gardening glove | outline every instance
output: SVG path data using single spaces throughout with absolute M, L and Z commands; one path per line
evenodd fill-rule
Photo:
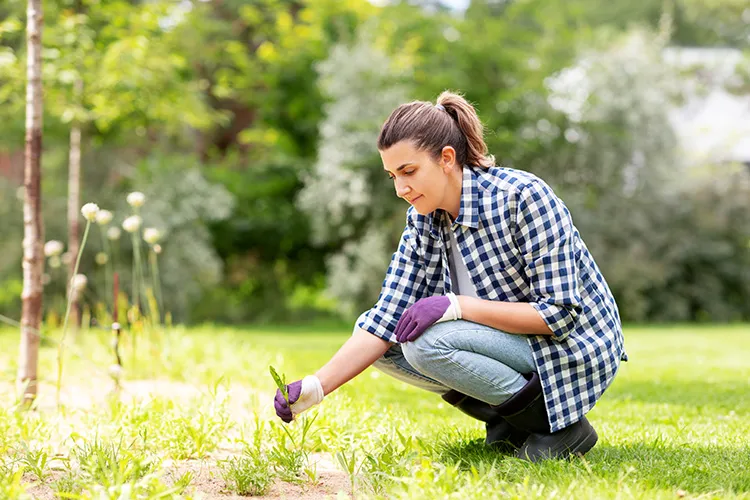
M 456 294 L 449 293 L 445 296 L 436 296 L 424 298 L 419 300 L 407 310 L 401 317 L 396 327 L 395 332 L 396 338 L 399 343 L 414 341 L 426 331 L 431 325 L 442 322 L 461 319 L 462 317 L 460 306 Z
M 315 375 L 311 375 L 305 377 L 286 386 L 289 399 L 288 403 L 281 391 L 278 389 L 275 397 L 274 404 L 276 413 L 284 422 L 289 423 L 293 420 L 295 416 L 315 405 L 319 404 L 324 399 L 324 392 L 320 381 Z

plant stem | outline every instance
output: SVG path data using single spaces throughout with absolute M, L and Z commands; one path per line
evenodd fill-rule
M 64 343 L 66 338 L 68 322 L 71 308 L 74 290 L 73 289 L 74 281 L 78 271 L 82 254 L 88 237 L 91 222 L 87 218 L 87 222 L 79 250 L 69 286 L 67 306 L 63 324 L 63 330 L 61 340 L 58 346 L 57 359 L 58 368 L 57 372 L 56 391 L 56 400 L 58 408 L 60 407 L 60 398 L 61 384 L 63 369 L 63 355 Z
M 112 271 L 111 254 L 109 244 L 104 226 L 100 225 L 100 232 L 102 243 L 102 248 L 107 257 L 107 261 L 105 264 L 105 294 L 104 292 L 105 300 L 105 304 L 109 306 L 113 306 L 113 302 L 110 302 L 112 290 L 111 281 L 113 270 Z M 115 318 L 113 322 L 117 321 Z
M 157 322 L 161 324 L 160 312 L 163 307 L 160 284 L 160 279 L 158 265 L 158 257 L 156 253 L 152 248 L 149 254 L 150 268 L 152 276 L 156 305 L 156 310 Z

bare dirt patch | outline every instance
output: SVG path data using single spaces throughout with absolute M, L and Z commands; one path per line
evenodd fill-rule
M 266 496 L 256 496 L 251 498 L 274 500 L 286 499 L 319 500 L 335 498 L 341 494 L 351 497 L 349 481 L 345 473 L 336 469 L 329 454 L 313 454 L 310 459 L 316 466 L 319 477 L 317 484 L 297 485 L 276 480 Z M 171 461 L 163 465 L 163 477 L 165 484 L 170 485 L 188 471 L 192 473 L 192 480 L 184 493 L 198 498 L 235 500 L 248 498 L 231 493 L 224 482 L 216 458 L 202 459 Z M 59 471 L 52 471 L 42 484 L 29 475 L 24 475 L 24 482 L 27 486 L 27 492 L 32 498 L 40 500 L 55 500 L 56 498 L 52 484 L 64 474 Z
M 188 471 L 192 473 L 192 480 L 184 493 L 198 498 L 213 499 L 232 499 L 249 498 L 235 495 L 228 490 L 221 474 L 218 461 L 237 454 L 238 450 L 222 449 L 203 459 L 171 460 L 163 462 L 161 471 L 164 482 L 170 485 Z M 315 465 L 319 478 L 318 483 L 298 485 L 276 480 L 267 495 L 252 498 L 267 499 L 286 499 L 319 500 L 336 497 L 342 493 L 347 497 L 351 497 L 350 483 L 346 473 L 336 468 L 329 453 L 310 454 L 311 463 Z M 156 396 L 175 400 L 185 400 L 205 394 L 208 388 L 200 388 L 190 384 L 165 380 L 137 380 L 123 382 L 120 396 L 123 401 L 136 401 Z M 84 410 L 105 404 L 114 387 L 113 382 L 105 378 L 91 380 L 67 380 L 61 391 L 61 402 L 66 408 Z M 264 400 L 272 401 L 272 394 L 260 395 L 250 388 L 232 385 L 228 390 L 232 393 L 228 409 L 232 417 L 241 421 L 251 417 L 251 398 L 259 396 Z M 62 471 L 52 470 L 42 484 L 28 473 L 24 476 L 27 492 L 33 499 L 52 500 L 56 498 L 52 485 L 63 475 Z M 43 414 L 57 412 L 54 399 L 55 384 L 39 382 L 39 394 L 45 395 L 37 401 L 36 412 Z M 0 382 L 0 399 L 10 402 L 17 392 L 13 384 Z M 66 422 L 71 427 L 76 427 L 74 422 Z

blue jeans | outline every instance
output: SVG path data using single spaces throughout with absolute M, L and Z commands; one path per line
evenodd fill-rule
M 394 345 L 372 365 L 387 374 L 411 385 L 442 395 L 452 389 L 482 401 L 495 405 L 501 404 L 526 385 L 526 380 L 522 375 L 536 370 L 531 348 L 525 335 L 511 334 L 469 321 L 458 320 L 435 324 L 413 342 Z

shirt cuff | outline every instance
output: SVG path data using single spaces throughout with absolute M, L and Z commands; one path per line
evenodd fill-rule
M 545 303 L 535 302 L 531 304 L 537 311 L 551 330 L 556 341 L 564 341 L 576 325 L 578 317 L 578 312 L 561 306 Z
M 357 327 L 390 343 L 398 343 L 394 334 L 380 323 L 378 323 L 366 316 L 364 320 L 358 322 Z

